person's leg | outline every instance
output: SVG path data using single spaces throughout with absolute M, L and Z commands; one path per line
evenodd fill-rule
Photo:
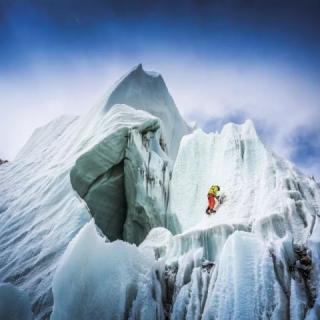
M 210 214 L 211 206 L 211 197 L 212 196 L 208 195 L 208 205 L 206 211 L 207 214 Z
M 208 205 L 209 209 L 210 213 L 216 212 L 214 210 L 215 204 L 215 200 L 214 196 L 210 196 L 208 197 L 209 207 Z
M 215 213 L 216 212 L 214 208 L 216 203 L 215 198 L 213 195 L 210 200 L 210 213 Z
M 214 196 L 210 196 L 209 201 L 209 207 L 210 209 L 214 209 L 215 205 L 215 200 Z

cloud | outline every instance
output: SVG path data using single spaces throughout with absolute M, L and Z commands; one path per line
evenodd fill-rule
M 0 90 L 1 94 L 0 107 L 1 120 L 0 131 L 0 157 L 12 160 L 25 143 L 35 129 L 63 114 L 71 114 L 76 115 L 83 114 L 100 101 L 110 87 L 119 76 L 128 70 L 125 66 L 121 66 L 114 60 L 110 60 L 106 63 L 96 59 L 89 61 L 78 56 L 59 64 L 52 60 L 42 60 L 42 56 L 36 56 L 33 64 L 21 70 L 18 69 L 11 73 L 1 73 L 0 78 Z
M 34 129 L 63 114 L 82 114 L 98 103 L 100 99 L 117 79 L 142 60 L 145 68 L 161 72 L 183 116 L 189 121 L 195 121 L 206 131 L 220 130 L 227 121 L 242 122 L 249 117 L 253 120 L 262 139 L 268 146 L 281 156 L 291 159 L 308 173 L 319 175 L 320 171 L 316 164 L 320 154 L 314 151 L 320 148 L 318 127 L 320 94 L 316 88 L 320 81 L 306 71 L 283 64 L 272 64 L 259 61 L 234 61 L 219 59 L 212 61 L 198 59 L 192 54 L 152 53 L 147 52 L 143 55 L 139 54 L 131 57 L 110 56 L 106 59 L 97 56 L 91 60 L 78 54 L 67 58 L 62 64 L 36 55 L 29 67 L 11 74 L 2 74 L 0 78 L 1 104 L 1 118 L 0 135 L 7 138 L 0 140 L 0 156 L 12 159 L 31 134 Z M 308 136 L 300 135 L 307 130 Z M 306 145 L 306 141 L 313 142 Z
M 318 120 L 320 115 L 320 93 L 317 89 L 320 78 L 316 78 L 306 70 L 297 69 L 284 65 L 271 65 L 266 63 L 244 62 L 240 64 L 219 61 L 210 65 L 199 62 L 190 63 L 188 68 L 177 71 L 173 74 L 174 79 L 170 78 L 170 87 L 178 104 L 184 115 L 190 121 L 195 120 L 206 130 L 220 130 L 222 125 L 229 121 L 240 123 L 249 118 L 253 120 L 262 139 L 270 148 L 280 155 L 293 161 L 309 174 L 315 174 L 320 177 L 320 170 L 318 166 L 320 145 Z

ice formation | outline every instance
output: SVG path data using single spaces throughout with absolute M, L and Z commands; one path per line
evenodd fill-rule
M 113 133 L 117 135 L 122 130 L 130 129 L 133 133 L 144 123 L 164 123 L 165 118 L 161 120 L 161 114 L 171 119 L 171 125 L 166 124 L 175 139 L 170 148 L 176 154 L 179 143 L 179 137 L 190 131 L 178 112 L 172 99 L 161 77 L 146 73 L 139 65 L 121 79 L 106 95 L 99 104 L 82 117 L 63 116 L 36 130 L 13 162 L 0 165 L 0 282 L 13 283 L 28 294 L 32 306 L 32 310 L 37 319 L 47 319 L 51 312 L 53 303 L 52 289 L 52 279 L 60 258 L 69 243 L 83 226 L 90 220 L 92 214 L 89 210 L 89 205 L 77 195 L 70 182 L 70 172 L 80 157 L 91 151 Z M 130 84 L 129 89 L 137 87 L 141 77 L 144 85 L 156 84 L 155 91 L 144 103 L 142 94 L 140 98 L 144 111 L 124 105 L 110 106 L 109 98 L 117 91 L 117 99 L 121 98 L 117 89 L 124 81 Z M 160 189 L 166 191 L 159 184 L 161 180 L 157 179 L 154 191 L 148 187 L 148 194 L 155 205 L 164 199 L 161 195 L 154 199 Z M 153 145 L 149 147 L 154 150 L 152 158 L 155 163 L 165 156 Z M 150 108 L 161 110 L 158 119 L 146 112 L 150 103 Z M 163 177 L 162 168 L 158 168 L 155 172 L 151 170 L 151 174 L 156 174 L 156 178 Z M 119 145 L 111 145 L 112 150 L 107 151 L 111 159 Z M 171 220 L 176 223 L 175 219 L 166 218 L 165 210 L 161 210 L 161 221 Z M 163 131 L 158 128 L 161 139 L 158 144 L 165 147 L 162 134 Z M 132 218 L 128 223 L 133 223 L 135 213 L 134 209 L 131 213 Z M 124 204 L 114 204 L 118 210 Z M 150 91 L 141 88 L 143 94 Z M 124 95 L 130 96 L 129 92 L 123 91 Z M 135 199 L 131 197 L 139 205 L 139 198 Z M 147 134 L 147 140 L 153 139 Z M 121 200 L 121 191 L 117 194 Z M 165 105 L 164 101 L 173 102 Z M 117 218 L 121 217 L 120 209 Z M 108 199 L 113 199 L 112 193 Z M 132 235 L 140 238 L 139 234 Z M 146 180 L 141 176 L 142 182 Z
M 174 231 L 180 229 L 176 217 L 168 211 L 169 184 L 172 168 L 171 161 L 162 149 L 160 144 L 161 126 L 160 120 L 141 110 L 137 111 L 124 105 L 115 105 L 107 113 L 107 118 L 104 125 L 109 129 L 104 133 L 104 138 L 85 153 L 78 158 L 70 173 L 72 187 L 86 203 L 97 225 L 110 240 L 123 239 L 132 243 L 138 244 L 142 242 L 152 227 L 165 226 Z
M 105 104 L 105 110 L 107 110 L 115 104 L 125 104 L 133 107 L 137 109 L 145 110 L 160 119 L 163 127 L 161 140 L 164 147 L 168 152 L 169 156 L 174 159 L 177 153 L 182 136 L 191 132 L 191 130 L 181 116 L 173 100 L 161 75 L 155 72 L 145 72 L 141 64 L 139 65 L 126 75 L 121 80 L 112 91 Z
M 167 253 L 163 258 L 167 263 L 168 269 L 177 264 L 173 297 L 173 319 L 189 318 L 194 319 L 257 319 L 261 318 L 288 319 L 316 319 L 319 315 L 319 304 L 317 300 L 319 284 L 317 272 L 319 265 L 319 240 L 316 229 L 318 225 L 320 193 L 319 185 L 311 178 L 304 176 L 289 162 L 279 158 L 266 149 L 258 138 L 252 122 L 248 121 L 241 125 L 227 124 L 220 134 L 206 134 L 199 130 L 183 138 L 173 172 L 171 191 L 171 205 L 178 216 L 184 231 L 181 235 L 174 236 Z M 208 217 L 204 214 L 206 203 L 194 199 L 205 199 L 207 190 L 212 181 L 220 185 L 226 197 L 225 202 L 219 207 L 216 215 Z M 211 261 L 210 282 L 200 271 L 205 261 Z M 188 281 L 179 287 L 181 273 L 185 278 L 187 269 Z M 185 268 L 188 262 L 192 267 Z
M 86 224 L 68 247 L 61 262 L 53 283 L 53 291 L 55 299 L 55 304 L 51 318 L 52 320 L 75 319 L 79 320 L 94 319 L 150 319 L 151 314 L 156 318 L 160 318 L 162 313 L 161 292 L 159 282 L 155 281 L 156 273 L 153 267 L 155 263 L 152 253 L 147 254 L 135 246 L 121 241 L 109 242 L 96 231 L 95 226 L 93 222 Z
M 28 294 L 36 319 L 73 319 L 290 319 L 320 319 L 320 230 L 319 222 L 320 188 L 316 181 L 302 174 L 289 162 L 278 157 L 264 147 L 256 133 L 252 122 L 248 121 L 241 125 L 227 124 L 220 133 L 206 134 L 199 129 L 192 133 L 179 114 L 160 74 L 146 72 L 139 65 L 120 80 L 100 104 L 83 117 L 62 117 L 37 130 L 15 160 L 0 167 L 0 282 L 13 283 Z M 206 193 L 212 183 L 219 184 L 226 198 L 214 216 L 205 215 Z
M 0 319 L 7 320 L 32 320 L 33 316 L 32 315 L 31 308 L 28 297 L 26 294 L 11 284 L 7 283 L 0 283 Z

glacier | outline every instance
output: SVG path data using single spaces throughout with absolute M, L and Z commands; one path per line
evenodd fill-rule
M 259 138 L 250 119 L 241 125 L 229 123 L 225 125 L 220 133 L 205 133 L 200 129 L 191 129 L 181 116 L 160 74 L 146 71 L 139 65 L 120 79 L 94 108 L 81 117 L 63 116 L 36 130 L 13 162 L 0 164 L 0 288 L 9 284 L 26 293 L 21 306 L 29 320 L 28 303 L 32 304 L 32 311 L 35 319 L 288 319 L 320 319 L 320 228 L 319 224 L 320 186 L 315 180 L 304 175 L 288 161 L 279 157 L 265 147 Z M 225 199 L 213 217 L 205 214 L 207 189 L 214 183 L 220 186 Z M 0 301 L 0 313 L 6 311 Z
M 145 112 L 141 111 L 136 111 L 125 105 L 114 105 L 107 114 L 108 118 L 104 124 L 108 129 L 104 134 L 103 140 L 96 144 L 88 151 L 78 158 L 70 173 L 72 187 L 85 202 L 94 218 L 97 225 L 110 240 L 122 239 L 139 245 L 153 227 L 165 226 L 174 231 L 179 228 L 178 219 L 167 210 L 168 205 L 169 177 L 171 173 L 171 161 L 164 152 L 160 144 L 161 134 L 161 124 L 158 118 L 153 117 Z
M 25 293 L 13 285 L 9 283 L 0 284 L 0 319 L 4 319 L 27 320 L 32 320 L 33 316 L 31 310 L 31 308 L 28 297 Z

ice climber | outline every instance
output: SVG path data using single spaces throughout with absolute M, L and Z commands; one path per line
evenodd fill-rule
M 208 193 L 207 198 L 208 196 L 208 206 L 206 210 L 206 213 L 209 214 L 215 213 L 217 211 L 213 208 L 215 208 L 216 200 L 219 200 L 219 197 L 218 192 L 220 191 L 220 187 L 217 185 L 212 185 L 209 190 Z

